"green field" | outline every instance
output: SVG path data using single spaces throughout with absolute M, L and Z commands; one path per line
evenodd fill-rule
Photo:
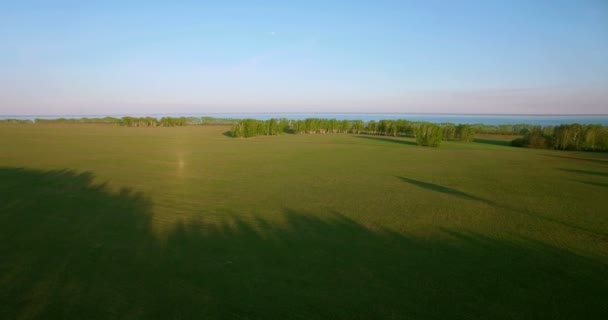
M 440 148 L 418 147 L 413 139 L 343 134 L 291 135 L 245 139 L 229 138 L 223 126 L 194 126 L 174 128 L 131 128 L 108 125 L 0 125 L 0 319 L 207 319 L 211 318 L 248 319 L 604 319 L 608 318 L 608 154 L 522 149 L 505 146 L 499 137 L 479 138 L 474 143 L 444 142 Z

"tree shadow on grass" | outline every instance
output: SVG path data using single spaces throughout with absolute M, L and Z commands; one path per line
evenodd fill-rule
M 568 172 L 580 174 L 591 175 L 604 177 L 608 177 L 608 172 L 602 172 L 586 170 L 576 169 L 558 168 L 558 170 Z
M 161 240 L 152 230 L 154 219 L 150 199 L 129 189 L 113 192 L 103 184 L 94 183 L 92 174 L 67 170 L 45 171 L 0 167 L 0 319 L 28 318 L 97 319 L 120 318 L 170 319 L 179 318 L 289 319 L 454 318 L 504 319 L 521 318 L 602 318 L 607 313 L 608 267 L 605 260 L 588 258 L 557 248 L 525 239 L 513 241 L 453 230 L 442 230 L 448 240 L 421 239 L 381 228 L 373 230 L 339 213 L 319 214 L 285 208 L 282 222 L 259 216 L 246 219 L 238 212 L 226 212 L 222 222 L 207 223 L 203 215 L 199 221 L 177 223 Z
M 542 214 L 520 209 L 510 205 L 499 204 L 493 201 L 469 194 L 459 190 L 428 182 L 421 181 L 404 177 L 396 177 L 403 181 L 416 186 L 429 190 L 458 197 L 463 199 L 477 201 L 492 206 L 512 211 L 516 213 L 543 220 L 547 222 L 554 223 L 566 227 L 592 234 L 595 236 L 604 237 L 608 236 L 608 232 L 601 232 L 567 222 Z
M 227 137 L 234 138 L 234 136 L 233 136 L 231 131 L 229 130 L 224 132 L 223 131 L 222 135 Z
M 608 183 L 604 183 L 588 181 L 580 181 L 576 180 L 579 182 L 584 184 L 596 186 L 608 188 Z
M 475 138 L 474 141 L 476 143 L 488 144 L 492 145 L 501 146 L 506 146 L 510 147 L 511 145 L 511 141 L 509 140 L 499 140 L 491 139 Z
M 454 196 L 465 199 L 470 200 L 478 201 L 490 205 L 496 205 L 495 203 L 489 200 L 476 196 L 466 193 L 456 189 L 447 187 L 432 183 L 413 179 L 404 177 L 397 177 L 403 181 L 422 188 Z
M 597 164 L 599 164 L 608 165 L 608 158 L 604 159 L 598 158 L 585 158 L 574 156 L 567 156 L 548 154 L 544 154 L 544 156 L 549 157 L 564 159 L 574 160 L 578 161 L 591 162 Z
M 394 143 L 401 144 L 417 146 L 417 143 L 413 141 L 407 140 L 405 140 L 401 138 L 377 137 L 379 136 L 358 135 L 354 136 L 354 137 L 364 139 L 374 140 L 378 141 Z

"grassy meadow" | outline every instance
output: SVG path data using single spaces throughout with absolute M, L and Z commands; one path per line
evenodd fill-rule
M 438 148 L 418 147 L 413 139 L 345 134 L 283 135 L 244 139 L 228 137 L 224 126 L 195 126 L 168 128 L 132 128 L 109 125 L 9 124 L 0 125 L 0 319 L 11 319 L 405 319 L 605 319 L 608 315 L 608 154 L 510 148 L 500 136 L 478 137 L 473 143 L 445 142 Z

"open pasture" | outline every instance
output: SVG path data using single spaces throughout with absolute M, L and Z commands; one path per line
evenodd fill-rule
M 107 125 L 0 125 L 0 319 L 214 318 L 249 319 L 372 319 L 376 318 L 465 319 L 605 319 L 608 310 L 608 155 L 505 147 L 499 138 L 479 139 L 472 143 L 446 142 L 439 148 L 418 147 L 412 139 L 344 134 L 288 135 L 242 139 L 225 136 L 228 126 L 194 126 L 174 128 L 132 128 Z

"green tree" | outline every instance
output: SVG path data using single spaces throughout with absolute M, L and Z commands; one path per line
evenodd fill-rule
M 411 122 L 406 120 L 400 119 L 402 120 L 397 120 L 395 121 L 395 125 L 397 128 L 397 135 L 413 136 L 413 130 Z
M 334 119 L 330 119 L 328 123 L 328 127 L 330 132 L 332 133 L 336 133 L 339 132 L 340 125 L 339 124 L 338 120 Z
M 571 125 L 564 124 L 557 126 L 554 130 L 554 148 L 561 150 L 565 150 L 571 146 L 571 142 L 573 139 L 574 134 Z
M 425 146 L 438 147 L 442 140 L 442 135 L 443 133 L 441 127 L 435 124 L 429 123 L 425 123 L 418 126 L 415 133 L 416 137 L 416 141 L 418 145 Z
M 373 120 L 371 120 L 367 123 L 366 130 L 368 134 L 370 134 L 375 135 L 377 131 L 377 122 Z
M 343 133 L 347 133 L 350 131 L 351 127 L 351 122 L 348 120 L 343 120 L 341 121 L 340 122 L 340 132 Z
M 354 120 L 352 123 L 352 131 L 353 133 L 358 134 L 364 130 L 365 126 L 363 121 L 361 120 Z
M 294 133 L 301 134 L 306 132 L 306 122 L 303 120 L 297 120 L 292 123 L 292 128 L 293 126 Z
M 474 128 L 470 125 L 466 124 L 459 124 L 456 128 L 456 134 L 457 138 L 461 141 L 470 142 L 474 140 L 475 136 L 475 132 Z
M 452 123 L 445 123 L 441 125 L 441 126 L 443 134 L 443 140 L 451 140 L 455 139 L 456 135 L 456 126 Z

